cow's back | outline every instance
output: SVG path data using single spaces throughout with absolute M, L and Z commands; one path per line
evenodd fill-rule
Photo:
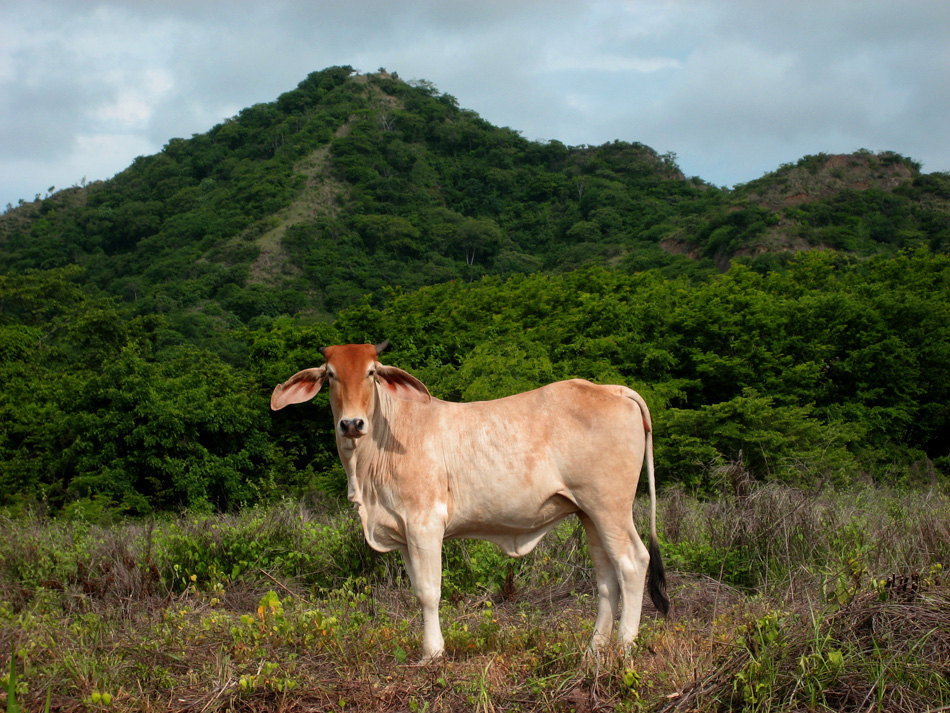
M 643 451 L 643 416 L 637 402 L 624 394 L 634 393 L 622 386 L 594 384 L 585 380 L 575 379 L 550 384 L 531 391 L 496 400 L 459 404 L 442 402 L 443 410 L 439 421 L 440 431 L 451 443 L 452 448 L 468 454 L 477 468 L 486 462 L 477 454 L 491 453 L 492 462 L 521 464 L 544 460 L 556 466 L 566 475 L 608 459 L 610 451 Z

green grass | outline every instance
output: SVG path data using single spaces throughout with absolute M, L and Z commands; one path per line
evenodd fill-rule
M 567 521 L 523 560 L 509 560 L 485 543 L 448 543 L 442 617 L 448 655 L 440 662 L 419 668 L 421 617 L 397 557 L 370 552 L 351 512 L 289 503 L 229 516 L 191 516 L 105 525 L 25 516 L 0 520 L 0 647 L 3 699 L 10 711 L 356 711 L 728 711 L 920 711 L 950 706 L 950 584 L 945 573 L 950 557 L 950 497 L 937 491 L 896 492 L 865 488 L 845 493 L 809 492 L 768 485 L 742 496 L 702 501 L 680 491 L 666 492 L 659 504 L 674 611 L 668 620 L 659 619 L 647 602 L 638 650 L 624 658 L 613 652 L 594 662 L 583 658 L 597 603 L 581 529 Z

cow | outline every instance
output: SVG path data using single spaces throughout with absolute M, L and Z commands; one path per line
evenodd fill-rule
M 670 607 L 656 532 L 656 508 L 651 417 L 642 396 L 622 385 L 598 385 L 578 379 L 553 383 L 534 390 L 491 401 L 456 403 L 433 398 L 424 383 L 405 371 L 378 361 L 389 341 L 378 344 L 350 344 L 319 348 L 325 364 L 299 372 L 273 390 L 271 401 L 273 411 L 312 399 L 328 382 L 337 448 L 348 480 L 348 498 L 357 508 L 366 540 L 377 552 L 399 550 L 423 614 L 422 663 L 439 657 L 445 652 L 439 617 L 442 541 L 453 537 L 490 540 L 512 557 L 524 556 L 565 517 L 575 514 L 583 524 L 596 573 L 599 601 L 590 650 L 597 653 L 609 640 L 619 610 L 618 640 L 624 650 L 632 646 L 638 632 L 648 569 L 651 600 L 664 616 Z M 632 508 L 645 455 L 651 502 L 649 551 L 635 529 Z

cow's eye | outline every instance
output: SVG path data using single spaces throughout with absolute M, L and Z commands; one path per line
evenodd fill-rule
M 375 377 L 376 373 L 376 370 L 374 369 L 370 369 L 368 373 L 368 377 L 372 378 Z

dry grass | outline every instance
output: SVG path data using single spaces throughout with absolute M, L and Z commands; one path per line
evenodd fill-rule
M 396 559 L 357 551 L 356 574 L 340 575 L 332 557 L 307 559 L 295 570 L 267 550 L 239 576 L 196 580 L 169 560 L 168 528 L 174 526 L 189 547 L 224 551 L 229 527 L 264 540 L 291 540 L 291 548 L 315 547 L 313 537 L 347 553 L 359 540 L 348 515 L 320 514 L 289 506 L 250 516 L 103 527 L 25 519 L 1 520 L 5 545 L 0 546 L 0 664 L 6 672 L 14 650 L 19 688 L 15 697 L 25 710 L 42 710 L 50 689 L 52 711 L 615 711 L 928 711 L 950 705 L 950 583 L 941 571 L 950 550 L 950 499 L 938 493 L 808 493 L 769 485 L 742 496 L 707 503 L 680 493 L 668 493 L 660 502 L 674 611 L 668 620 L 659 619 L 647 600 L 639 648 L 626 658 L 613 653 L 592 661 L 583 657 L 597 605 L 583 543 L 575 527 L 562 528 L 502 585 L 477 583 L 445 600 L 442 613 L 448 653 L 443 661 L 422 667 L 412 665 L 420 650 L 420 617 Z M 738 561 L 736 551 L 743 557 L 742 583 L 730 582 L 725 565 Z
M 950 697 L 950 586 L 932 581 L 922 586 L 919 579 L 897 578 L 880 591 L 862 593 L 844 607 L 820 617 L 805 608 L 782 611 L 781 615 L 759 618 L 746 627 L 743 635 L 710 659 L 704 673 L 674 695 L 661 711 L 775 710 L 780 711 L 921 711 L 942 709 Z

